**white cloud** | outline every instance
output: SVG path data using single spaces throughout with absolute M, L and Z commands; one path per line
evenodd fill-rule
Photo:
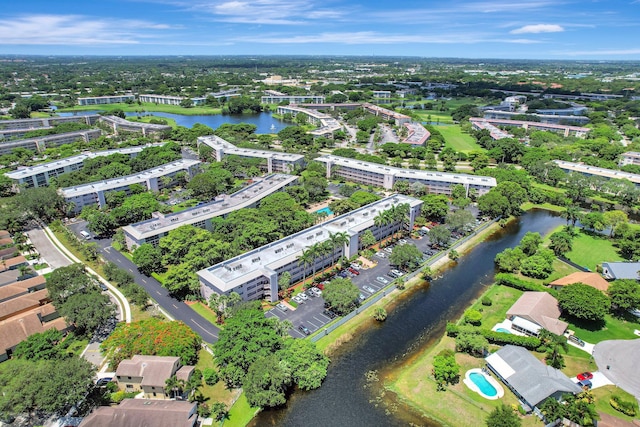
M 362 31 L 358 32 L 329 32 L 317 34 L 302 35 L 266 34 L 236 38 L 236 41 L 245 42 L 276 44 L 296 44 L 331 43 L 352 45 L 365 44 L 392 44 L 415 43 L 452 44 L 472 44 L 482 42 L 486 40 L 484 35 L 467 33 L 459 34 L 422 35 L 408 34 L 387 34 L 370 31 Z
M 516 29 L 509 32 L 512 34 L 530 34 L 547 33 L 562 32 L 565 30 L 562 26 L 555 24 L 533 24 L 531 25 L 526 25 Z
M 123 45 L 140 43 L 140 40 L 154 37 L 152 31 L 162 31 L 179 27 L 174 27 L 164 24 L 158 24 L 140 20 L 126 20 L 100 19 L 77 15 L 25 15 L 0 20 L 0 39 L 4 45 L 93 45 L 117 44 Z

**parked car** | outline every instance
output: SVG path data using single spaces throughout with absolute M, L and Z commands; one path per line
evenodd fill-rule
M 311 332 L 310 331 L 306 326 L 302 325 L 301 324 L 298 328 L 300 331 L 306 335 L 310 335 Z
M 392 269 L 391 272 L 392 272 L 399 277 L 405 274 L 401 271 L 397 269 Z
M 383 277 L 379 276 L 380 277 L 376 277 L 376 281 L 377 281 L 383 284 L 388 284 L 389 282 L 388 280 Z
M 350 267 L 356 270 L 360 270 L 362 267 L 359 265 L 355 263 L 351 263 L 353 264 L 350 264 Z
M 329 309 L 325 309 L 323 312 L 323 314 L 331 319 L 335 318 L 336 316 L 336 314 L 332 311 Z
M 364 287 L 363 285 L 363 290 L 364 290 L 372 294 L 375 293 L 375 290 L 371 287 L 367 285 L 365 285 Z
M 106 378 L 101 378 L 97 380 L 96 385 L 99 387 L 105 386 L 114 379 L 110 377 L 104 377 Z
M 582 347 L 584 347 L 585 344 L 583 340 L 574 335 L 569 335 L 568 340 L 573 342 Z
M 360 272 L 350 267 L 349 266 L 348 271 L 349 271 L 353 274 L 355 275 L 359 275 L 360 273 Z
M 302 292 L 301 293 L 297 295 L 305 301 L 308 300 L 308 295 L 307 297 L 306 293 Z
M 398 239 L 398 244 L 399 244 L 403 245 L 408 243 L 406 239 L 400 239 L 399 241 Z
M 360 293 L 359 296 L 359 300 L 362 301 L 366 300 L 366 296 L 364 294 Z
M 385 252 L 389 254 L 391 254 L 393 250 L 393 248 L 389 247 L 387 247 L 383 249 L 384 251 Z
M 387 256 L 385 252 L 377 252 L 375 255 L 381 258 L 386 258 L 386 256 Z
M 318 288 L 317 287 L 313 287 L 309 290 L 316 296 L 320 296 L 322 295 L 322 291 Z
M 318 289 L 323 290 L 324 290 L 325 284 L 326 283 L 320 283 L 316 285 Z
M 304 300 L 298 295 L 297 295 L 293 297 L 292 296 L 292 300 L 298 304 L 303 304 L 304 302 Z
M 577 379 L 580 381 L 586 380 L 590 380 L 593 378 L 593 374 L 590 372 L 584 372 L 577 375 Z
M 289 311 L 288 310 L 287 306 L 283 305 L 285 304 L 279 303 L 276 307 L 283 312 Z

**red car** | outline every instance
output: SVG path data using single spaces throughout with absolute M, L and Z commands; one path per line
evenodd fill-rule
M 593 374 L 590 372 L 584 372 L 576 376 L 579 381 L 587 380 L 591 380 L 593 378 Z
M 324 284 L 322 283 L 320 283 L 316 285 L 317 288 L 321 290 L 324 290 Z
M 349 266 L 348 271 L 355 275 L 359 275 L 360 274 L 359 271 L 356 270 L 350 267 Z

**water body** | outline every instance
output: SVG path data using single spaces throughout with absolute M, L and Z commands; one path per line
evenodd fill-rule
M 198 123 L 208 126 L 214 129 L 225 123 L 235 124 L 244 123 L 252 124 L 257 126 L 256 134 L 273 134 L 292 124 L 273 117 L 271 112 L 263 112 L 256 114 L 224 115 L 220 114 L 210 115 L 184 115 L 161 112 L 146 112 L 142 115 L 152 115 L 158 117 L 169 118 L 175 120 L 177 125 L 189 128 Z M 67 112 L 57 114 L 64 117 L 77 115 L 80 116 L 96 114 L 100 112 L 99 110 L 89 111 Z M 131 117 L 135 117 L 140 114 L 133 112 L 126 112 L 126 116 Z
M 527 213 L 477 246 L 431 284 L 416 287 L 404 294 L 390 311 L 386 321 L 380 324 L 372 320 L 369 328 L 340 349 L 339 353 L 333 356 L 328 375 L 321 388 L 308 392 L 295 392 L 284 409 L 264 411 L 252 422 L 251 426 L 406 426 L 411 424 L 435 427 L 439 424 L 420 416 L 404 405 L 394 401 L 391 392 L 377 402 L 384 377 L 394 368 L 400 367 L 442 335 L 446 321 L 456 319 L 470 302 L 494 281 L 494 256 L 505 248 L 516 246 L 527 231 L 546 233 L 565 223 L 563 219 L 546 211 L 534 211 Z M 371 387 L 366 388 L 365 374 L 371 370 L 378 370 L 380 382 Z M 384 412 L 391 408 L 390 415 Z

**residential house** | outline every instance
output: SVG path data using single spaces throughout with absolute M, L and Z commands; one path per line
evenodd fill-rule
M 512 322 L 512 328 L 517 331 L 524 333 L 528 335 L 537 336 L 541 329 L 545 329 L 555 334 L 560 335 L 564 334 L 568 326 L 566 322 L 559 320 L 561 312 L 556 299 L 547 292 L 525 292 L 511 307 L 507 312 L 507 316 Z
M 640 274 L 639 276 L 640 266 L 640 262 L 608 262 L 602 263 L 602 274 L 605 279 L 610 280 L 627 279 L 640 280 Z
M 143 392 L 146 399 L 167 399 L 171 398 L 169 391 L 165 389 L 167 380 L 175 375 L 180 380 L 188 381 L 193 373 L 194 366 L 181 366 L 179 357 L 138 355 L 134 355 L 132 359 L 123 360 L 118 366 L 116 372 L 116 379 L 119 389 L 128 392 Z
M 567 286 L 572 284 L 581 283 L 590 286 L 603 292 L 607 291 L 609 284 L 600 274 L 591 272 L 576 272 L 549 283 L 550 287 L 556 290 L 560 290 Z
M 196 426 L 198 421 L 197 406 L 196 402 L 167 400 L 124 399 L 118 406 L 102 406 L 97 408 L 80 423 L 80 427 L 192 427 Z

